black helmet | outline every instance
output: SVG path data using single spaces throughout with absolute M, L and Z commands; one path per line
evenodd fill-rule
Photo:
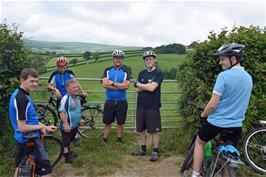
M 145 51 L 143 54 L 143 59 L 145 59 L 147 57 L 151 56 L 155 58 L 156 58 L 156 56 L 155 52 L 151 51 Z
M 245 45 L 240 44 L 236 43 L 228 43 L 230 44 L 225 44 L 220 47 L 214 55 L 217 56 L 236 56 L 240 58 L 242 57 L 245 51 L 244 48 L 245 50 Z

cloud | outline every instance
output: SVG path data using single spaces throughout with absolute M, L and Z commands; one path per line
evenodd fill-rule
M 123 45 L 144 46 L 156 46 L 171 43 L 177 43 L 188 44 L 196 40 L 205 40 L 210 31 L 219 32 L 223 27 L 227 27 L 231 28 L 235 25 L 246 25 L 244 26 L 254 25 L 264 27 L 265 23 L 265 2 L 261 1 L 248 2 L 230 1 L 209 2 L 205 1 L 200 2 L 190 1 L 163 1 L 154 2 L 150 1 L 131 1 L 127 2 L 113 1 L 102 1 L 98 2 L 94 1 L 85 1 L 79 2 L 69 1 L 65 2 L 57 1 L 48 1 L 34 2 L 30 1 L 20 2 L 13 2 L 3 1 L 1 5 L 1 17 L 7 19 L 9 23 L 16 23 L 21 24 L 19 29 L 24 32 L 25 36 L 38 40 L 59 41 L 71 41 L 88 42 Z

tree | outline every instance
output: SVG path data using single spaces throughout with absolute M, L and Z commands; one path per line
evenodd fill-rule
M 170 53 L 185 54 L 186 52 L 186 47 L 184 45 L 180 44 L 179 44 L 173 43 L 175 44 L 164 45 L 157 47 L 154 49 L 156 53 L 166 53 L 166 54 Z
M 29 63 L 31 63 L 27 56 L 28 56 L 29 51 L 23 46 L 22 33 L 17 31 L 17 25 L 10 26 L 4 23 L 0 23 L 0 81 L 1 79 L 0 88 L 0 107 L 1 112 L 0 117 L 1 115 L 0 122 L 0 148 L 8 150 L 8 146 L 10 146 L 11 133 L 12 133 L 9 123 L 8 114 L 8 106 L 9 98 L 11 94 L 18 85 L 18 80 L 21 70 L 27 67 L 30 67 Z
M 266 76 L 266 36 L 263 30 L 255 26 L 245 27 L 241 26 L 233 29 L 231 32 L 224 28 L 221 33 L 218 34 L 211 32 L 210 33 L 207 40 L 199 43 L 195 48 L 190 58 L 185 63 L 180 66 L 178 75 L 179 77 L 180 85 L 184 94 L 182 99 L 183 101 L 180 106 L 183 117 L 182 126 L 186 128 L 186 132 L 180 132 L 180 136 L 183 137 L 189 132 L 194 132 L 197 126 L 196 119 L 198 113 L 194 112 L 185 105 L 187 105 L 186 101 L 189 100 L 205 106 L 211 96 L 213 87 L 216 80 L 217 75 L 222 71 L 213 55 L 218 48 L 224 44 L 234 42 L 243 44 L 246 46 L 244 55 L 241 64 L 251 75 L 253 79 L 253 87 L 252 94 L 245 120 L 243 128 L 243 133 L 245 133 L 251 125 L 250 122 L 257 119 L 265 119 L 266 111 Z M 181 141 L 180 144 L 185 143 Z
M 72 59 L 69 64 L 71 64 L 76 65 L 78 61 L 78 59 L 74 58 L 76 59 Z
M 100 56 L 99 53 L 95 53 L 94 56 L 95 61 L 97 62 Z
M 91 56 L 91 52 L 87 51 L 85 53 L 84 51 L 83 58 L 86 60 L 90 60 Z

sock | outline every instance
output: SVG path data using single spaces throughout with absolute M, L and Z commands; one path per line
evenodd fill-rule
M 107 138 L 103 138 L 103 140 L 106 144 L 107 142 Z
M 199 177 L 200 173 L 193 171 L 192 176 L 193 177 Z
M 122 137 L 117 137 L 117 142 L 122 142 Z
M 145 152 L 146 152 L 146 145 L 141 145 L 141 150 Z
M 159 153 L 159 149 L 158 148 L 154 148 L 153 151 Z
M 64 154 L 65 159 L 67 156 L 68 158 L 69 152 L 65 153 Z

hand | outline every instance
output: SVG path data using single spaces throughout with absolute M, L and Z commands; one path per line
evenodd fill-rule
M 64 131 L 67 133 L 71 131 L 71 129 L 69 125 L 68 124 L 64 124 Z
M 53 132 L 57 130 L 57 127 L 53 125 L 49 125 L 51 126 L 46 126 L 45 129 L 46 130 L 50 132 Z
M 86 98 L 88 95 L 86 92 L 82 91 L 82 93 Z
M 136 85 L 140 82 L 137 80 L 135 80 L 134 83 L 134 87 L 138 88 L 137 87 L 139 86 Z
M 45 126 L 41 129 L 40 130 L 42 138 L 43 137 L 46 135 L 46 131 Z
M 113 86 L 114 86 L 114 82 L 110 80 L 109 81 L 110 85 Z
M 55 89 L 55 93 L 56 97 L 60 99 L 62 96 L 58 89 Z
M 204 116 L 202 112 L 199 117 L 202 119 L 207 119 L 208 117 L 209 116 Z
M 82 127 L 85 121 L 82 119 L 80 121 L 80 126 Z

